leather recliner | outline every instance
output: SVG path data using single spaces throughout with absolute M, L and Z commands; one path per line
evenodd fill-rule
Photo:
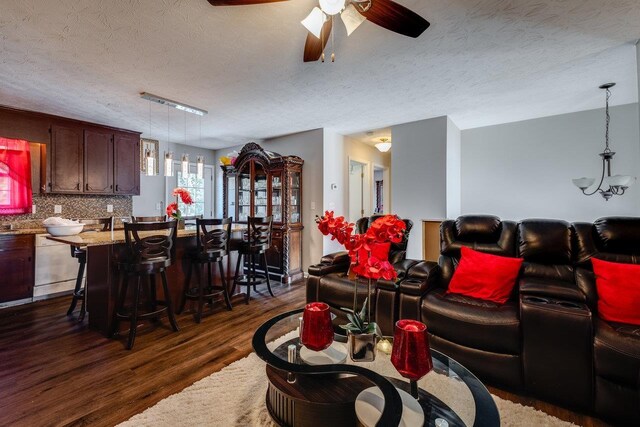
M 434 288 L 428 289 L 423 297 L 420 316 L 422 321 L 428 325 L 432 347 L 449 355 L 480 377 L 495 384 L 506 385 L 512 388 L 520 388 L 523 382 L 521 352 L 522 345 L 518 301 L 515 294 L 503 305 L 447 292 L 448 286 L 460 260 L 462 245 L 482 252 L 509 257 L 516 257 L 516 223 L 491 216 L 463 216 L 455 220 L 444 221 L 441 225 L 441 254 L 438 262 L 441 272 L 440 278 L 436 282 Z
M 321 301 L 327 303 L 337 317 L 334 323 L 346 323 L 346 313 L 342 308 L 352 309 L 354 294 L 354 281 L 349 279 L 348 274 L 350 260 L 347 251 L 324 255 L 320 263 L 309 267 L 309 276 L 307 280 L 307 302 Z M 396 292 L 397 283 L 379 279 L 372 287 L 371 301 L 372 315 L 385 334 L 392 334 L 398 311 L 398 296 Z M 390 248 L 389 259 L 398 273 L 398 281 L 404 280 L 410 269 L 422 262 L 406 259 L 406 250 L 409 237 L 413 224 L 412 220 L 405 219 L 406 228 L 403 241 L 397 244 L 392 243 Z M 371 224 L 382 215 L 360 218 L 356 223 L 355 232 L 359 234 L 365 233 Z M 366 279 L 359 279 L 357 287 L 357 303 L 360 308 L 366 299 L 367 288 Z
M 597 220 L 593 223 L 575 223 L 576 241 L 576 272 L 577 284 L 585 295 L 586 301 L 594 315 L 594 330 L 593 343 L 595 386 L 595 413 L 621 424 L 640 425 L 640 326 L 605 321 L 597 316 L 597 303 L 598 297 L 595 285 L 595 279 L 590 261 L 592 257 L 613 262 L 640 264 L 640 218 L 609 217 Z

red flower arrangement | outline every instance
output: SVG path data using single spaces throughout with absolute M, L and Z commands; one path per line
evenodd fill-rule
M 354 224 L 347 222 L 343 216 L 335 217 L 333 211 L 326 211 L 324 216 L 315 218 L 322 235 L 331 235 L 333 239 L 344 245 L 351 259 L 351 269 L 356 275 L 370 279 L 378 280 L 382 278 L 386 280 L 397 280 L 397 273 L 387 258 L 389 249 L 391 243 L 401 243 L 407 225 L 395 215 L 386 215 L 375 220 L 364 234 L 353 234 Z
M 192 197 L 188 190 L 178 187 L 173 190 L 172 195 L 176 197 L 176 202 L 171 203 L 167 206 L 166 211 L 167 215 L 176 219 L 179 220 L 182 218 L 182 214 L 178 207 L 178 196 L 185 205 L 192 205 L 193 201 Z

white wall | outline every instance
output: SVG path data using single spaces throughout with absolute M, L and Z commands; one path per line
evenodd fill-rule
M 447 218 L 455 218 L 459 216 L 461 211 L 461 131 L 450 118 L 447 117 L 447 150 L 446 154 L 447 172 L 447 181 L 446 185 L 447 197 L 446 201 L 447 203 L 446 212 Z
M 410 218 L 415 224 L 410 236 L 407 257 L 420 260 L 422 256 L 422 239 L 421 220 L 431 218 L 444 218 L 446 214 L 447 200 L 447 134 L 448 120 L 446 116 L 393 126 L 392 131 L 393 146 L 391 152 L 391 162 L 393 166 L 391 172 L 391 193 L 393 212 L 403 218 Z
M 303 179 L 302 210 L 304 230 L 302 234 L 303 244 L 303 270 L 306 271 L 309 265 L 317 263 L 321 259 L 323 248 L 322 237 L 315 224 L 315 215 L 320 214 L 323 204 L 323 148 L 324 134 L 322 129 L 319 129 L 266 140 L 258 144 L 266 150 L 278 153 L 282 155 L 293 155 L 301 157 L 305 162 L 303 166 Z M 215 209 L 216 215 L 222 215 L 222 170 L 216 167 L 216 198 Z M 217 165 L 219 158 L 234 150 L 240 151 L 243 145 L 240 146 L 217 150 L 215 154 Z M 311 209 L 314 204 L 316 209 Z
M 494 214 L 506 219 L 516 220 L 533 217 L 556 218 L 572 221 L 591 221 L 599 217 L 613 215 L 640 215 L 640 186 L 637 181 L 623 196 L 615 196 L 607 202 L 598 194 L 587 198 L 572 184 L 571 179 L 585 176 L 597 178 L 602 170 L 599 154 L 604 148 L 605 117 L 603 109 L 593 110 L 462 131 L 462 214 L 479 213 Z M 612 150 L 618 153 L 612 161 L 612 173 L 640 176 L 639 114 L 637 104 L 611 107 L 610 141 Z
M 323 210 L 317 214 L 320 215 L 326 211 L 334 211 L 338 216 L 346 214 L 347 205 L 345 203 L 345 196 L 347 189 L 345 162 L 345 137 L 335 132 L 325 129 L 324 133 L 323 156 Z M 336 241 L 332 241 L 329 236 L 323 238 L 323 255 L 344 250 L 344 247 Z

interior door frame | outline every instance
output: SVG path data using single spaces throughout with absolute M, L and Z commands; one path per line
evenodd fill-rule
M 372 207 L 374 206 L 375 194 L 375 183 L 374 179 L 376 169 L 382 170 L 383 174 L 383 214 L 388 214 L 391 212 L 390 199 L 390 168 L 391 167 L 376 163 L 372 163 L 372 179 L 371 183 L 372 187 Z
M 350 170 L 352 162 L 356 162 L 366 166 L 366 172 L 364 172 L 363 183 L 363 196 L 366 191 L 368 194 L 368 201 L 363 200 L 362 208 L 365 216 L 373 212 L 372 205 L 372 200 L 374 195 L 374 191 L 372 183 L 373 181 L 373 171 L 372 162 L 368 160 L 350 156 L 348 156 L 346 175 L 347 179 L 346 191 L 347 197 L 347 202 L 346 206 L 349 207 L 349 200 L 351 196 L 350 179 Z M 352 216 L 349 208 L 348 215 L 350 219 Z M 356 217 L 360 218 L 361 214 Z

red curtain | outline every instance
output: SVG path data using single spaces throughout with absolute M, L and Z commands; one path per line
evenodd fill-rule
M 9 139 L 0 137 L 0 215 L 7 215 L 31 213 L 32 205 L 31 168 L 29 145 L 27 141 L 23 140 Z

